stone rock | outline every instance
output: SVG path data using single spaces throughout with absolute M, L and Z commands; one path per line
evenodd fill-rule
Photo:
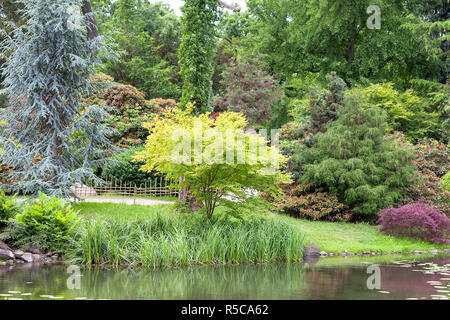
M 14 253 L 12 251 L 3 249 L 0 249 L 0 260 L 7 260 L 12 259 L 14 260 L 15 258 Z
M 433 254 L 437 254 L 440 252 L 437 250 L 431 250 L 430 253 Z
M 446 253 L 450 253 L 450 249 L 444 249 L 443 252 Z
M 329 256 L 334 256 L 336 254 L 333 253 L 329 253 Z
M 26 247 L 25 251 L 29 252 L 33 254 L 42 254 L 43 252 L 43 251 L 39 246 L 35 245 L 30 245 Z
M 72 195 L 76 197 L 96 196 L 97 196 L 97 194 L 94 188 L 85 185 L 79 184 L 81 183 L 76 183 L 69 189 L 71 194 Z
M 43 260 L 43 258 L 41 254 L 34 254 L 32 255 L 33 259 L 33 262 L 38 262 L 42 260 Z
M 16 258 L 21 258 L 23 256 L 24 252 L 21 250 L 18 250 L 14 251 L 14 254 Z
M 415 250 L 417 251 L 413 251 L 413 254 L 419 255 L 424 253 L 423 252 L 419 250 Z
M 318 248 L 316 244 L 314 243 L 310 243 L 306 248 L 304 254 L 304 256 L 320 256 L 320 253 Z
M 321 257 L 325 257 L 328 256 L 328 253 L 324 251 L 321 251 L 320 254 Z
M 33 261 L 33 254 L 28 252 L 27 252 L 23 254 L 21 258 L 24 261 L 28 263 L 34 262 Z
M 316 255 L 313 255 L 309 256 L 303 256 L 303 262 L 309 264 L 311 266 L 315 266 L 318 262 L 320 258 L 320 256 Z
M 3 242 L 1 240 L 0 243 L 0 249 L 7 250 L 11 251 L 9 250 L 11 250 L 9 246 Z

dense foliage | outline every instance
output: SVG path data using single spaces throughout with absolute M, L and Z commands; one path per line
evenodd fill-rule
M 414 204 L 405 205 L 398 208 L 389 207 L 381 211 L 379 217 L 379 222 L 382 227 L 380 230 L 396 236 L 418 237 L 428 241 L 432 241 L 438 243 L 445 243 L 450 244 L 450 219 L 435 208 L 427 205 L 423 202 L 419 202 Z
M 7 234 L 9 239 L 18 247 L 29 245 L 35 245 L 44 250 L 48 249 L 57 252 L 62 252 L 68 243 L 72 231 L 78 220 L 76 212 L 64 201 L 53 196 L 49 197 L 44 194 L 40 193 L 38 198 L 24 204 L 20 212 L 15 216 L 14 220 L 8 227 Z
M 450 170 L 448 173 L 441 178 L 441 187 L 445 190 L 450 192 Z
M 284 154 L 290 156 L 288 163 L 289 170 L 294 173 L 294 178 L 298 179 L 301 174 L 304 164 L 303 151 L 304 147 L 311 148 L 317 140 L 316 134 L 320 132 L 322 133 L 326 132 L 329 123 L 337 119 L 338 115 L 338 111 L 342 108 L 344 101 L 344 95 L 346 88 L 345 82 L 339 77 L 335 73 L 331 73 L 328 77 L 328 88 L 324 89 L 319 92 L 312 91 L 306 105 L 301 104 L 295 108 L 295 121 L 285 124 L 280 131 L 281 148 Z
M 413 162 L 416 167 L 416 182 L 411 185 L 408 189 L 408 197 L 402 200 L 402 203 L 413 203 L 417 201 L 422 200 L 435 207 L 446 215 L 450 215 L 450 192 L 444 189 L 440 183 L 440 179 L 444 174 L 450 170 L 450 150 L 448 145 L 442 144 L 435 141 L 429 141 L 421 140 L 415 147 L 415 152 L 416 158 Z M 404 138 L 399 135 L 396 137 L 397 143 L 405 144 Z
M 0 193 L 0 229 L 5 226 L 6 226 L 9 221 L 18 213 L 18 208 L 14 200 L 11 199 L 7 196 L 5 194 L 3 190 L 1 190 Z
M 121 0 L 117 1 L 93 0 L 93 5 L 98 13 L 98 23 L 101 32 L 108 33 L 122 54 L 119 59 L 107 59 L 103 71 L 112 76 L 116 82 L 129 84 L 144 93 L 146 99 L 161 98 L 179 99 L 181 95 L 181 86 L 177 56 L 177 51 L 180 41 L 180 24 L 179 19 L 168 5 L 160 3 L 153 4 L 149 1 L 133 0 Z
M 337 194 L 340 201 L 349 206 L 359 219 L 373 220 L 380 209 L 395 204 L 405 195 L 406 189 L 411 183 L 414 171 L 412 150 L 397 144 L 393 139 L 385 138 L 387 126 L 385 114 L 377 108 L 361 109 L 355 101 L 351 101 L 340 110 L 338 119 L 330 124 L 326 132 L 317 134 L 317 142 L 310 148 L 304 148 L 303 157 L 305 165 L 304 174 L 299 181 L 306 183 L 310 183 L 314 186 L 321 187 L 326 191 Z
M 264 70 L 264 65 L 261 57 L 241 56 L 235 61 L 230 63 L 223 72 L 221 85 L 224 89 L 224 92 L 215 96 L 213 101 L 214 111 L 219 112 L 227 111 L 242 112 L 251 125 L 264 125 L 271 117 L 271 106 L 281 98 L 281 93 L 273 77 Z
M 209 113 L 198 116 L 192 116 L 192 105 L 185 111 L 175 109 L 147 124 L 150 134 L 147 140 L 145 151 L 137 153 L 136 160 L 146 162 L 142 169 L 149 172 L 155 169 L 173 179 L 177 182 L 176 187 L 187 188 L 204 204 L 207 216 L 211 217 L 218 202 L 222 201 L 222 197 L 231 194 L 238 199 L 246 197 L 246 189 L 260 190 L 275 195 L 280 192 L 277 182 L 289 182 L 289 176 L 274 169 L 285 160 L 274 147 L 268 147 L 266 139 L 262 135 L 249 133 L 244 131 L 248 123 L 240 113 L 224 112 L 215 119 L 211 118 Z
M 314 221 L 316 220 L 341 221 L 348 221 L 352 218 L 352 214 L 349 212 L 348 207 L 341 203 L 339 201 L 336 194 L 329 194 L 319 189 L 313 190 L 310 185 L 288 185 L 283 188 L 286 194 L 277 205 L 278 210 L 282 212 L 296 217 L 309 219 Z
M 326 74 L 334 70 L 350 83 L 373 81 L 376 82 L 393 81 L 403 85 L 416 78 L 445 82 L 446 66 L 446 56 L 448 59 L 448 45 L 444 46 L 445 34 L 449 24 L 448 15 L 433 15 L 433 25 L 428 24 L 431 20 L 429 13 L 439 11 L 426 6 L 432 1 L 417 1 L 381 0 L 343 1 L 321 0 L 249 0 L 247 4 L 254 22 L 247 28 L 248 35 L 243 39 L 246 49 L 267 55 L 267 63 L 281 79 L 289 79 L 294 73 L 304 76 L 309 72 Z M 366 22 L 372 14 L 367 14 L 367 8 L 371 5 L 377 5 L 381 11 L 381 22 L 380 29 L 369 29 Z M 447 8 L 443 1 L 434 6 L 445 12 Z
M 123 182 L 130 186 L 138 186 L 146 184 L 159 185 L 161 177 L 165 176 L 155 172 L 144 172 L 139 169 L 146 163 L 141 161 L 139 162 L 133 161 L 134 156 L 138 151 L 142 151 L 144 147 L 140 147 L 130 147 L 120 153 L 104 166 L 101 171 L 101 177 L 105 180 L 110 181 L 115 181 L 118 183 Z
M 356 92 L 361 91 L 362 99 L 367 99 L 367 104 L 386 110 L 388 117 L 389 127 L 390 132 L 403 131 L 409 140 L 414 141 L 426 137 L 436 139 L 445 139 L 441 132 L 443 128 L 442 124 L 446 117 L 444 106 L 449 103 L 450 87 L 444 85 L 436 84 L 434 88 L 428 88 L 426 95 L 412 88 L 405 91 L 396 90 L 393 83 L 374 84 L 362 89 L 357 88 L 352 91 Z
M 140 145 L 144 142 L 148 132 L 143 128 L 143 124 L 151 119 L 156 114 L 163 112 L 168 108 L 172 108 L 178 106 L 174 100 L 157 98 L 149 101 L 145 99 L 145 95 L 133 86 L 116 83 L 114 83 L 112 78 L 104 74 L 98 74 L 89 80 L 94 83 L 105 83 L 108 88 L 90 96 L 85 100 L 89 104 L 107 105 L 110 116 L 105 123 L 116 131 L 110 137 L 111 141 L 116 145 L 121 147 L 136 146 Z
M 211 111 L 211 106 L 210 101 L 212 97 L 212 78 L 214 70 L 212 64 L 215 51 L 215 22 L 218 18 L 217 13 L 217 4 L 215 0 L 186 0 L 183 7 L 182 28 L 182 41 L 179 50 L 179 61 L 183 83 L 181 106 L 184 107 L 189 103 L 195 103 L 197 112 L 206 112 Z

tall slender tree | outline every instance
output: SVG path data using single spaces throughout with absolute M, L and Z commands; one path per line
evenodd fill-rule
M 236 11 L 241 10 L 220 0 L 186 0 L 182 9 L 183 13 L 182 22 L 182 40 L 179 51 L 179 61 L 183 83 L 181 103 L 182 107 L 190 102 L 195 103 L 197 112 L 199 113 L 211 111 L 212 85 L 212 78 L 214 71 L 213 62 L 216 46 L 215 36 L 216 32 L 216 27 L 215 23 L 218 18 L 218 14 L 217 10 L 219 6 Z
M 102 182 L 93 174 L 93 168 L 102 164 L 105 158 L 112 151 L 108 138 L 109 130 L 102 122 L 108 114 L 100 106 L 88 106 L 80 113 L 83 97 L 99 89 L 87 79 L 101 63 L 98 53 L 102 45 L 102 38 L 98 36 L 94 18 L 84 0 L 19 0 L 24 6 L 24 16 L 28 24 L 15 28 L 11 37 L 4 33 L 5 40 L 0 44 L 1 54 L 11 54 L 2 69 L 4 77 L 4 87 L 0 94 L 8 94 L 10 107 L 7 111 L 0 114 L 2 126 L 0 141 L 3 151 L 0 155 L 0 162 L 13 168 L 6 178 L 13 183 L 12 190 L 35 194 L 39 191 L 56 196 L 68 196 L 70 187 L 76 182 L 85 183 L 89 181 Z

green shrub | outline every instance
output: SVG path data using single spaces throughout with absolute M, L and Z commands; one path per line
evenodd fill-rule
M 158 187 L 161 178 L 166 176 L 153 170 L 149 173 L 138 170 L 145 164 L 143 161 L 136 162 L 132 160 L 137 151 L 142 151 L 144 147 L 130 147 L 116 156 L 114 160 L 108 163 L 102 170 L 101 177 L 109 181 L 113 180 L 125 182 L 129 185 L 133 186 L 134 185 L 138 186 L 151 183 L 154 185 L 156 180 L 156 184 Z
M 0 228 L 4 227 L 17 213 L 18 212 L 18 208 L 13 200 L 10 200 L 5 194 L 3 190 L 1 190 L 0 193 Z
M 48 249 L 61 252 L 66 247 L 72 230 L 78 220 L 76 212 L 64 201 L 53 196 L 49 197 L 42 193 L 40 193 L 38 198 L 24 204 L 22 211 L 14 217 L 14 221 L 8 228 L 8 236 L 16 246 L 35 245 L 45 250 Z
M 287 185 L 283 187 L 285 194 L 283 198 L 279 201 L 277 201 L 277 207 L 280 212 L 296 217 L 303 218 L 315 221 L 318 220 L 323 220 L 345 222 L 351 220 L 352 215 L 347 206 L 338 201 L 336 194 L 330 194 L 319 189 L 311 189 L 311 185 Z
M 448 173 L 441 178 L 441 187 L 447 191 L 449 191 L 450 193 L 450 170 Z
M 450 149 L 448 145 L 431 140 L 419 140 L 418 144 L 414 146 L 414 151 L 417 158 L 412 162 L 416 167 L 416 171 L 415 175 L 417 179 L 408 189 L 408 194 L 406 198 L 401 200 L 400 204 L 412 204 L 421 201 L 425 201 L 428 205 L 433 206 L 446 215 L 450 217 L 450 191 L 445 190 L 441 184 L 441 179 L 450 169 Z M 399 134 L 395 135 L 396 144 L 407 144 L 403 135 Z
M 349 206 L 358 219 L 362 220 L 373 221 L 380 210 L 391 205 L 395 205 L 406 193 L 413 180 L 415 168 L 412 162 L 414 158 L 412 149 L 398 144 L 391 137 L 385 137 L 387 125 L 384 113 L 378 108 L 361 109 L 354 100 L 341 110 L 338 120 L 331 123 L 326 132 L 317 134 L 317 141 L 312 148 L 304 148 L 303 157 L 305 164 L 305 173 L 301 179 L 303 183 L 310 184 L 327 192 L 337 194 L 339 201 Z

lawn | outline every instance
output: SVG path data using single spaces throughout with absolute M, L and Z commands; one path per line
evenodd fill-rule
M 132 205 L 121 204 L 105 203 L 99 203 L 79 202 L 72 205 L 74 209 L 79 210 L 81 215 L 90 219 L 94 218 L 97 219 L 131 219 L 135 218 L 142 219 L 149 217 L 162 212 L 173 212 L 173 205 L 158 205 L 154 206 Z
M 337 253 L 346 250 L 354 253 L 366 251 L 379 252 L 411 252 L 415 250 L 428 251 L 435 249 L 440 249 L 449 248 L 450 246 L 430 243 L 417 239 L 393 237 L 380 232 L 377 227 L 366 224 L 362 224 L 327 222 L 314 222 L 266 212 L 267 213 L 259 213 L 266 218 L 281 222 L 282 221 L 286 222 L 290 225 L 295 227 L 304 234 L 306 243 L 313 242 L 317 244 L 320 250 Z M 162 213 L 173 212 L 173 205 L 146 206 L 117 204 L 95 203 L 78 203 L 73 206 L 84 216 L 90 219 L 94 218 L 111 219 L 124 219 L 126 220 L 135 218 L 144 220 L 153 216 L 158 213 Z M 221 214 L 221 208 L 218 208 L 218 214 Z
M 379 231 L 379 227 L 361 223 L 356 224 L 352 223 L 332 222 L 315 222 L 276 215 L 275 219 L 288 221 L 299 228 L 305 235 L 306 242 L 312 242 L 316 243 L 320 250 L 328 252 L 342 252 L 346 250 L 354 253 L 367 251 L 378 252 L 411 252 L 416 250 L 427 251 L 435 249 L 439 249 L 450 248 L 450 245 L 439 245 L 412 238 L 396 237 L 391 236 Z

